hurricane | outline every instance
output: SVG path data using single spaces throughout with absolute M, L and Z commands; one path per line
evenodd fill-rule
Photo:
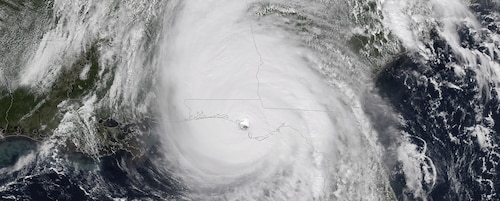
M 0 0 L 0 198 L 4 200 L 327 200 L 497 200 L 500 182 L 497 177 L 499 156 L 497 134 L 500 130 L 496 122 L 500 117 L 498 85 L 500 78 L 500 3 L 495 0 L 428 0 L 424 1 L 376 0 L 305 1 L 301 0 L 164 0 L 120 1 Z

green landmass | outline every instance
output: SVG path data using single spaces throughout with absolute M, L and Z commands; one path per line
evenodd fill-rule
M 353 11 L 351 18 L 359 30 L 353 34 L 348 40 L 347 43 L 350 47 L 352 51 L 358 54 L 363 58 L 374 66 L 374 75 L 383 68 L 384 64 L 391 60 L 396 56 L 406 51 L 404 47 L 396 37 L 392 35 L 390 31 L 385 28 L 382 23 L 383 17 L 382 12 L 377 5 L 377 2 L 370 0 L 360 0 L 356 3 L 360 4 Z
M 4 137 L 15 135 L 23 135 L 37 140 L 41 140 L 52 132 L 57 126 L 62 117 L 62 115 L 57 107 L 63 100 L 80 100 L 83 96 L 90 92 L 95 88 L 99 66 L 97 58 L 97 46 L 93 45 L 89 50 L 70 67 L 63 68 L 60 74 L 50 90 L 42 94 L 38 94 L 25 87 L 17 88 L 10 93 L 8 90 L 4 89 L 2 94 L 8 94 L 0 97 L 0 122 L 2 122 L 0 129 L 2 129 Z M 80 79 L 80 74 L 86 65 L 90 65 L 90 69 L 85 80 Z
M 69 67 L 63 67 L 60 74 L 50 90 L 42 94 L 39 94 L 25 87 L 17 88 L 10 93 L 7 89 L 2 89 L 0 99 L 0 130 L 3 137 L 7 137 L 20 136 L 29 138 L 37 141 L 41 141 L 50 136 L 60 123 L 64 114 L 58 107 L 64 100 L 79 105 L 84 104 L 80 101 L 86 96 L 95 94 L 99 100 L 105 96 L 107 88 L 98 88 L 97 83 L 101 81 L 99 75 L 100 66 L 99 65 L 98 48 L 101 43 L 95 43 L 79 58 Z M 99 151 L 101 155 L 111 154 L 117 151 L 126 151 L 131 153 L 134 157 L 144 154 L 144 142 L 151 140 L 150 129 L 154 120 L 148 119 L 136 120 L 126 123 L 119 123 L 115 120 L 107 117 L 112 116 L 112 112 L 102 107 L 97 113 L 97 118 L 102 120 L 96 125 L 97 131 L 96 136 L 99 143 Z M 86 142 L 78 142 L 83 139 L 77 139 L 76 146 L 70 139 L 66 143 L 67 147 L 72 151 L 84 151 L 79 149 L 79 146 Z M 84 80 L 80 75 L 87 66 L 89 69 Z M 109 85 L 112 83 L 108 82 L 104 85 Z M 110 124 L 111 121 L 117 124 Z

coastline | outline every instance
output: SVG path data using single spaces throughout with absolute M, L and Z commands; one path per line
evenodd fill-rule
M 29 136 L 23 135 L 10 135 L 6 136 L 1 136 L 0 139 L 0 143 L 8 142 L 10 141 L 21 140 L 25 140 L 36 143 L 38 144 L 38 143 L 42 142 L 42 140 L 38 140 Z

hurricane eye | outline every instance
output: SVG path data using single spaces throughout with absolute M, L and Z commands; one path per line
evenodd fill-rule
M 245 130 L 247 130 L 249 127 L 249 120 L 247 119 L 241 119 L 239 123 L 240 129 Z

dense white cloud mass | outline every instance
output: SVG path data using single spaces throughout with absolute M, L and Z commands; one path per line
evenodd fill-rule
M 367 124 L 366 119 L 356 114 L 348 94 L 351 89 L 340 80 L 325 78 L 315 67 L 322 65 L 319 53 L 303 45 L 294 34 L 257 19 L 254 1 L 184 1 L 173 25 L 167 28 L 161 60 L 163 104 L 163 125 L 167 158 L 178 165 L 178 175 L 193 187 L 203 192 L 219 192 L 214 198 L 235 199 L 245 197 L 257 200 L 267 195 L 271 199 L 343 199 L 356 197 L 366 199 L 381 198 L 386 192 L 381 189 L 371 189 L 367 186 L 386 183 L 379 178 L 381 162 L 377 151 L 367 154 L 362 150 L 371 149 L 364 134 L 375 135 L 361 128 Z M 250 123 L 249 129 L 242 130 L 239 125 L 242 118 Z M 367 182 L 365 186 L 358 186 L 354 183 L 344 183 L 345 179 Z M 364 168 L 368 163 L 376 164 L 373 169 Z M 336 62 L 348 65 L 346 61 L 340 60 Z M 356 94 L 351 92 L 351 98 L 355 98 Z

